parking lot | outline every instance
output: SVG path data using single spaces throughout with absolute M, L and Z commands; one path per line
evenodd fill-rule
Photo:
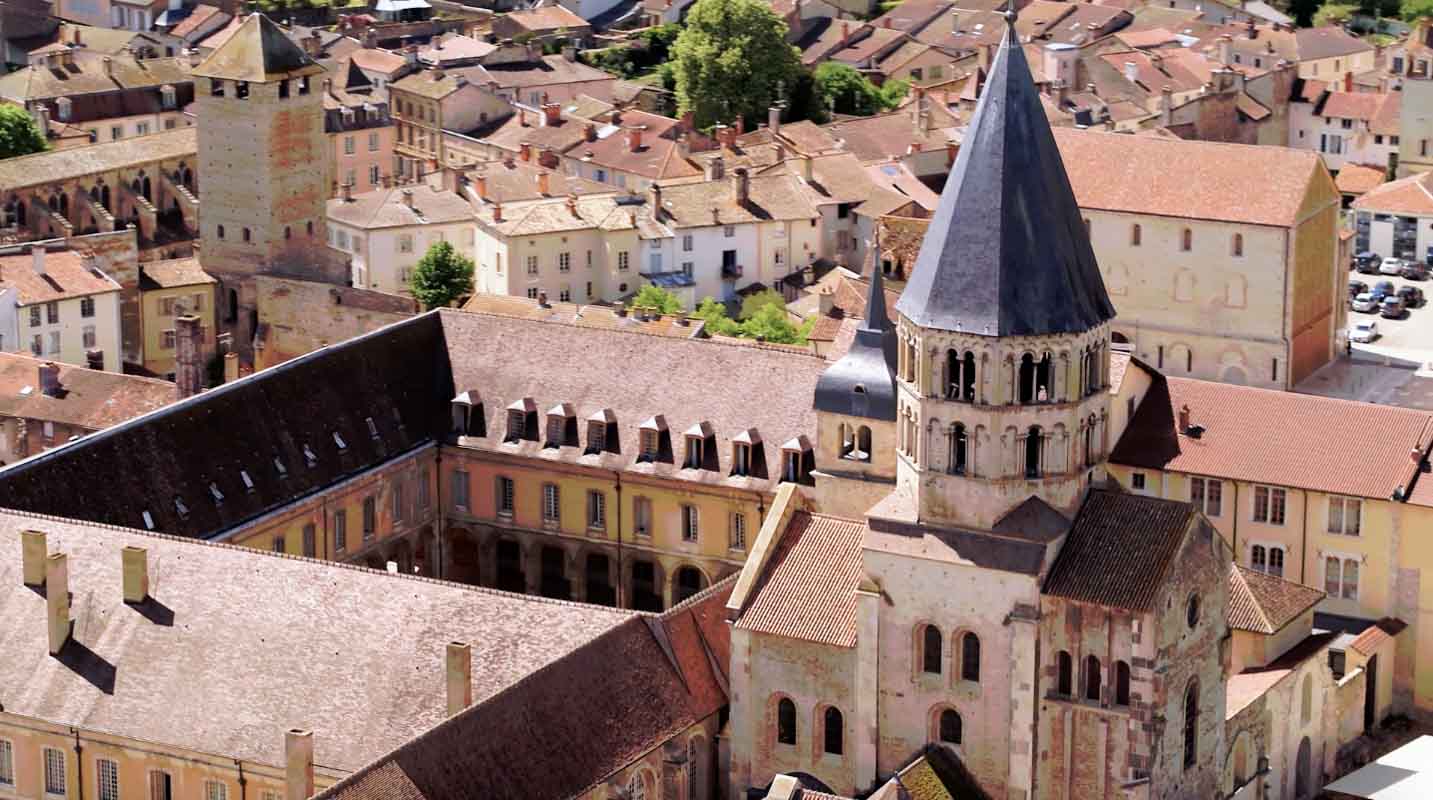
M 1425 366 L 1433 359 L 1433 305 L 1426 297 L 1422 305 L 1408 309 L 1402 319 L 1387 319 L 1376 312 L 1364 313 L 1350 310 L 1348 316 L 1350 328 L 1359 321 L 1376 320 L 1380 336 L 1374 342 L 1366 344 L 1355 343 L 1352 348 L 1362 353 L 1417 362 Z M 1389 280 L 1398 288 L 1413 286 L 1423 290 L 1425 294 L 1433 293 L 1433 280 L 1412 281 L 1396 276 L 1359 273 L 1350 269 L 1348 281 L 1361 281 L 1371 287 L 1380 281 Z

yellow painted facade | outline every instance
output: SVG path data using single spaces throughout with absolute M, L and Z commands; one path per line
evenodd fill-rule
M 205 354 L 217 352 L 217 331 L 215 315 L 216 298 L 214 282 L 151 289 L 141 292 L 143 366 L 153 375 L 172 377 L 176 370 L 175 317 L 185 313 L 199 315 L 204 333 L 204 350 Z

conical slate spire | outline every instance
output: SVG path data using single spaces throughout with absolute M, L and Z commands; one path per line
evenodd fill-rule
M 994 336 L 1042 335 L 1082 332 L 1112 318 L 1116 314 L 1107 294 L 1086 231 L 1026 59 L 1014 31 L 1014 10 L 1006 11 L 1007 28 L 908 283 L 896 309 L 918 326 Z
M 817 384 L 813 406 L 819 410 L 865 418 L 892 421 L 896 419 L 896 351 L 894 330 L 887 312 L 879 255 L 879 232 L 870 249 L 871 276 L 865 318 L 855 331 L 855 337 L 845 355 L 823 373 Z
M 876 256 L 873 260 L 873 266 L 868 295 L 865 319 L 859 329 L 883 334 L 890 326 L 885 299 L 882 271 L 879 264 L 879 232 L 875 239 L 875 244 L 872 249 Z

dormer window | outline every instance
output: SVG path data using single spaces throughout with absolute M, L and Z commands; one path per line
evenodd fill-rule
M 61 97 L 56 100 L 57 114 L 60 121 L 70 122 L 72 114 L 72 100 L 67 97 Z
M 814 469 L 814 449 L 806 436 L 802 435 L 791 440 L 782 445 L 782 472 L 781 481 L 806 485 L 814 485 L 811 474 Z
M 177 98 L 175 86 L 167 84 L 161 87 L 161 95 L 162 107 L 165 109 L 174 109 L 177 104 Z
M 155 530 L 155 524 L 152 515 L 148 510 L 144 510 L 142 513 L 143 522 L 147 530 Z
M 302 450 L 306 463 L 309 468 L 314 468 L 317 464 L 317 457 L 308 444 L 302 444 Z
M 524 398 L 508 406 L 506 410 L 507 420 L 507 430 L 504 441 L 508 443 L 515 443 L 524 440 L 537 440 L 537 415 L 535 403 L 531 398 Z
M 588 454 L 598 454 L 606 452 L 620 453 L 620 446 L 615 413 L 610 409 L 603 409 L 587 418 L 587 446 L 584 452 Z
M 453 430 L 458 436 L 484 437 L 486 434 L 484 409 L 480 395 L 476 391 L 470 390 L 462 393 L 453 398 L 450 405 Z
M 733 439 L 733 454 L 731 475 L 736 476 L 747 476 L 765 478 L 766 474 L 765 456 L 760 435 L 755 429 L 747 429 Z
M 209 485 L 209 490 L 213 499 L 216 504 L 222 504 L 224 499 L 224 495 L 215 482 L 211 482 Z
M 246 490 L 251 492 L 254 490 L 255 486 L 251 477 L 245 469 L 240 471 L 241 480 Z
M 638 462 L 665 462 L 670 463 L 672 459 L 672 448 L 669 431 L 663 415 L 656 415 L 639 426 L 639 434 L 640 452 L 638 458 Z
M 176 496 L 174 500 L 175 510 L 182 519 L 186 518 L 189 514 L 189 509 L 182 499 L 181 497 Z
M 277 473 L 281 478 L 287 476 L 287 469 L 279 456 L 274 456 L 273 463 Z
M 346 442 L 342 437 L 339 432 L 335 431 L 331 434 L 333 439 L 340 452 L 344 451 L 348 448 Z
M 712 427 L 709 423 L 701 422 L 687 430 L 685 434 L 686 446 L 684 468 L 691 469 L 716 469 L 715 435 Z
M 225 96 L 225 88 L 224 81 L 220 79 L 215 78 L 210 80 L 211 97 L 221 97 Z
M 238 81 L 235 85 L 235 96 L 239 99 L 246 99 L 249 95 L 249 83 L 245 81 Z
M 547 413 L 547 422 L 545 442 L 545 448 L 558 448 L 577 445 L 577 423 L 573 406 L 569 403 L 564 403 L 550 409 Z

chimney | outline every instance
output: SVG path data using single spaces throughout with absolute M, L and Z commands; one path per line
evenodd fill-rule
M 1258 34 L 1253 18 L 1252 17 L 1247 21 L 1246 28 L 1246 38 L 1252 40 L 1256 39 Z
M 538 173 L 536 180 L 538 193 L 544 196 L 550 196 L 550 173 L 545 170 Z
M 85 351 L 86 367 L 91 370 L 104 371 L 104 351 L 98 348 L 90 348 Z
M 492 211 L 493 220 L 495 223 L 499 223 L 503 222 L 502 205 L 500 201 L 494 203 Z
M 175 318 L 176 366 L 176 387 L 179 400 L 199 393 L 203 387 L 203 348 L 201 318 L 196 315 L 187 313 Z
M 113 78 L 113 59 L 107 56 L 102 59 L 103 70 L 106 77 Z
M 544 118 L 544 126 L 555 126 L 561 123 L 561 108 L 560 104 L 554 103 L 548 103 L 543 106 Z
M 649 197 L 648 201 L 652 209 L 651 213 L 653 221 L 658 222 L 662 220 L 663 201 L 662 188 L 658 183 L 654 181 L 649 186 Z
M 780 133 L 782 108 L 778 105 L 771 105 L 768 110 L 768 127 L 771 134 L 774 136 Z
M 147 551 L 144 547 L 127 546 L 122 549 L 123 598 L 125 603 L 134 604 L 143 603 L 149 595 L 149 581 Z
M 287 731 L 285 735 L 285 752 L 286 762 L 285 785 L 285 800 L 306 800 L 314 794 L 313 766 L 314 762 L 314 747 L 312 731 L 294 728 Z
M 539 149 L 537 160 L 538 164 L 549 169 L 557 169 L 561 163 L 556 149 Z
M 471 646 L 467 642 L 454 641 L 448 643 L 446 650 L 446 667 L 447 711 L 449 717 L 455 715 L 472 704 Z
M 566 198 L 566 203 L 568 211 L 573 217 L 579 217 L 577 205 L 577 195 L 574 193 L 569 193 Z
M 1219 36 L 1217 48 L 1217 60 L 1222 64 L 1227 65 L 1231 63 L 1232 59 L 1232 36 L 1226 34 Z
M 191 68 L 199 66 L 203 59 L 200 51 L 196 48 L 190 48 L 186 50 L 189 65 Z
M 744 128 L 744 116 L 738 115 L 735 119 L 732 127 L 734 134 L 734 138 L 743 135 L 745 131 Z
M 340 185 L 341 195 L 341 199 L 345 202 L 352 202 L 352 182 L 345 181 Z
M 575 46 L 567 45 L 562 47 L 561 53 L 564 59 L 569 62 L 576 62 L 576 54 L 577 50 Z
M 41 531 L 27 530 L 21 533 L 22 557 L 22 581 L 25 586 L 38 587 L 45 585 L 45 564 L 48 553 L 46 534 Z
M 60 368 L 55 362 L 47 361 L 38 366 L 38 381 L 41 392 L 45 395 L 53 397 L 57 396 L 61 393 Z
M 1353 72 L 1345 72 L 1343 82 L 1344 92 L 1348 93 L 1353 91 Z
M 960 14 L 957 12 L 952 12 L 950 22 L 951 23 L 950 32 L 953 36 L 960 33 Z
M 224 379 L 224 383 L 230 383 L 239 379 L 239 360 L 237 352 L 226 352 L 223 357 Z
M 717 155 L 708 161 L 705 166 L 706 176 L 707 181 L 723 179 L 725 174 L 724 165 L 724 157 Z
M 1172 110 L 1173 112 L 1172 87 L 1165 85 L 1161 87 L 1160 109 L 1163 117 L 1162 124 L 1167 126 L 1173 124 Z
M 537 303 L 540 308 L 549 308 L 548 297 L 547 292 L 540 290 L 537 297 Z
M 71 630 L 67 557 L 64 553 L 56 553 L 47 556 L 45 560 L 45 581 L 47 608 L 49 651 L 50 655 L 57 655 L 69 638 Z
M 746 207 L 749 203 L 749 175 L 748 170 L 744 167 L 740 167 L 734 170 L 732 182 L 734 195 L 733 198 L 736 204 L 741 207 Z
M 477 172 L 472 175 L 473 183 L 475 187 L 475 191 L 480 200 L 486 200 L 488 195 L 487 179 L 485 172 Z
M 642 127 L 636 127 L 628 130 L 627 133 L 629 150 L 634 153 L 641 151 L 642 147 Z
M 401 198 L 404 206 L 410 209 L 414 208 L 413 190 L 409 188 L 405 188 L 401 190 Z
M 946 148 L 948 167 L 953 166 L 958 155 L 959 145 L 953 141 L 948 141 L 946 144 Z
M 818 307 L 820 315 L 825 316 L 829 316 L 834 308 L 834 289 L 830 289 L 819 292 L 818 296 Z
M 530 142 L 520 142 L 519 157 L 521 161 L 528 162 L 531 160 L 532 148 Z
M 78 26 L 73 26 L 72 31 L 73 35 L 72 39 L 74 44 L 78 46 L 83 45 L 82 36 L 82 28 Z
M 1190 426 L 1191 411 L 1187 404 L 1182 404 L 1178 412 L 1178 432 L 1182 434 L 1187 433 Z
M 583 137 L 586 142 L 595 142 L 597 137 L 595 124 L 590 123 L 584 124 L 583 133 Z
M 42 276 L 46 274 L 45 260 L 46 256 L 46 249 L 44 245 L 31 245 L 30 250 L 32 258 L 33 269 L 36 274 Z
M 1138 67 L 1136 63 L 1132 61 L 1126 61 L 1124 64 L 1124 76 L 1127 81 L 1134 83 L 1138 81 Z

